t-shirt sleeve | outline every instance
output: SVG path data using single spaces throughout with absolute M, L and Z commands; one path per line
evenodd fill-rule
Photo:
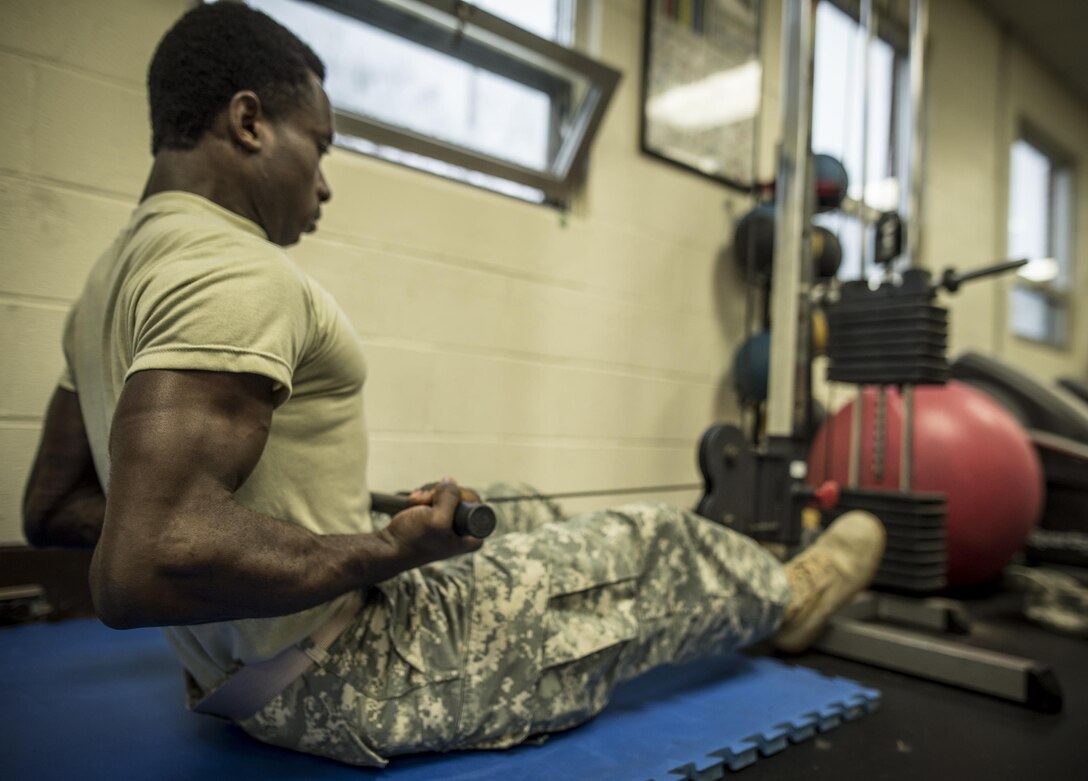
M 292 393 L 292 376 L 307 343 L 310 306 L 308 292 L 300 273 L 276 248 L 253 242 L 239 241 L 232 245 L 216 242 L 216 246 L 200 252 L 194 251 L 159 263 L 139 283 L 129 310 L 133 319 L 133 357 L 125 379 L 140 371 L 158 369 L 215 371 L 258 374 L 274 380 L 274 403 L 279 407 Z
M 59 375 L 57 382 L 57 386 L 66 391 L 76 393 L 77 391 L 75 384 L 70 371 L 66 364 Z

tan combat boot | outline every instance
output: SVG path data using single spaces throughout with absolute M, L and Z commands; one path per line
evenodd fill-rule
M 852 510 L 839 517 L 807 548 L 784 565 L 791 591 L 791 598 L 782 624 L 774 638 L 774 645 L 778 650 L 793 653 L 801 652 L 814 641 L 833 613 L 846 604 L 872 581 L 883 555 L 886 535 L 880 520 L 867 512 Z

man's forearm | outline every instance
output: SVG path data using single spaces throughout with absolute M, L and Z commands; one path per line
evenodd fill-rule
M 99 487 L 95 485 L 76 490 L 64 497 L 48 514 L 37 517 L 26 516 L 24 530 L 30 544 L 36 547 L 54 547 L 93 548 L 97 543 L 101 533 L 106 505 L 106 500 Z
M 367 587 L 419 564 L 388 532 L 319 536 L 295 525 L 254 513 L 229 499 L 179 514 L 163 525 L 162 533 L 141 543 L 113 530 L 109 516 L 91 567 L 92 592 L 101 620 L 117 628 L 154 625 L 176 625 L 284 615 L 319 605 L 347 592 Z
M 91 568 L 92 595 L 101 620 L 114 627 L 189 624 L 283 615 L 314 607 L 350 591 L 364 588 L 420 564 L 477 549 L 479 542 L 457 537 L 451 524 L 461 493 L 453 482 L 437 488 L 432 506 L 414 507 L 401 512 L 381 532 L 323 537 L 289 522 L 258 514 L 236 502 L 234 494 L 258 465 L 272 424 L 272 381 L 262 376 L 207 372 L 146 372 L 138 372 L 127 382 L 114 414 L 110 444 L 112 462 L 105 519 Z
M 78 395 L 58 387 L 51 398 L 43 425 L 42 434 L 23 497 L 23 526 L 28 542 L 36 547 L 94 547 L 100 535 L 105 511 L 105 497 L 96 470 L 82 417 Z

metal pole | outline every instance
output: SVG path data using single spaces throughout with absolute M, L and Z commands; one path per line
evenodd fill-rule
M 913 431 L 914 403 L 914 385 L 905 385 L 902 389 L 903 411 L 901 426 L 900 479 L 899 490 L 904 493 L 911 493 L 912 485 Z
M 772 280 L 772 334 L 767 429 L 768 437 L 798 437 L 802 432 L 808 393 L 807 346 L 811 327 L 808 294 L 812 276 L 810 225 L 812 189 L 809 179 L 813 40 L 813 16 L 811 0 L 787 0 L 784 5 L 782 45 L 781 124 L 781 148 L 776 180 L 775 235 Z
M 861 185 L 859 218 L 860 278 L 866 279 L 867 257 L 867 235 L 869 224 L 866 203 L 868 172 L 869 104 L 869 56 L 875 28 L 873 17 L 872 0 L 862 0 L 860 11 L 860 20 L 864 33 L 862 48 L 861 95 L 862 105 L 861 152 Z M 848 465 L 848 487 L 857 488 L 860 484 L 861 438 L 863 421 L 864 386 L 858 386 L 853 412 Z
M 911 0 L 910 31 L 910 84 L 912 119 L 910 173 L 910 219 L 908 225 L 908 248 L 911 266 L 917 268 L 922 266 L 921 238 L 922 204 L 922 179 L 924 148 L 925 111 L 925 50 L 928 33 L 928 0 Z M 909 385 L 902 388 L 903 409 L 900 463 L 900 491 L 907 492 L 911 491 L 912 479 L 914 397 L 914 387 Z
M 852 421 L 848 467 L 848 487 L 857 488 L 860 483 L 860 458 L 861 438 L 863 423 L 864 386 L 858 386 L 852 413 Z
M 861 279 L 866 278 L 868 247 L 867 241 L 869 224 L 867 204 L 869 133 L 869 92 L 870 52 L 875 33 L 875 22 L 873 16 L 872 0 L 862 0 L 860 11 L 860 20 L 864 35 L 862 50 L 861 88 L 862 110 L 861 146 L 861 167 L 860 171 L 861 183 L 859 219 L 860 239 L 860 259 Z
M 909 222 L 907 228 L 907 245 L 911 268 L 921 267 L 922 180 L 924 150 L 925 110 L 925 94 L 924 71 L 925 48 L 928 32 L 928 0 L 911 0 L 910 33 L 910 66 L 911 130 Z

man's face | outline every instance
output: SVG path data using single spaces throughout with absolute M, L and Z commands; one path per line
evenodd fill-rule
M 320 215 L 320 205 L 330 199 L 331 192 L 320 169 L 321 159 L 331 145 L 333 134 L 330 103 L 316 76 L 311 78 L 313 94 L 303 101 L 298 108 L 271 123 L 274 134 L 261 168 L 258 192 L 260 221 L 271 241 L 282 246 L 292 245 L 299 240 L 301 233 L 314 231 Z

